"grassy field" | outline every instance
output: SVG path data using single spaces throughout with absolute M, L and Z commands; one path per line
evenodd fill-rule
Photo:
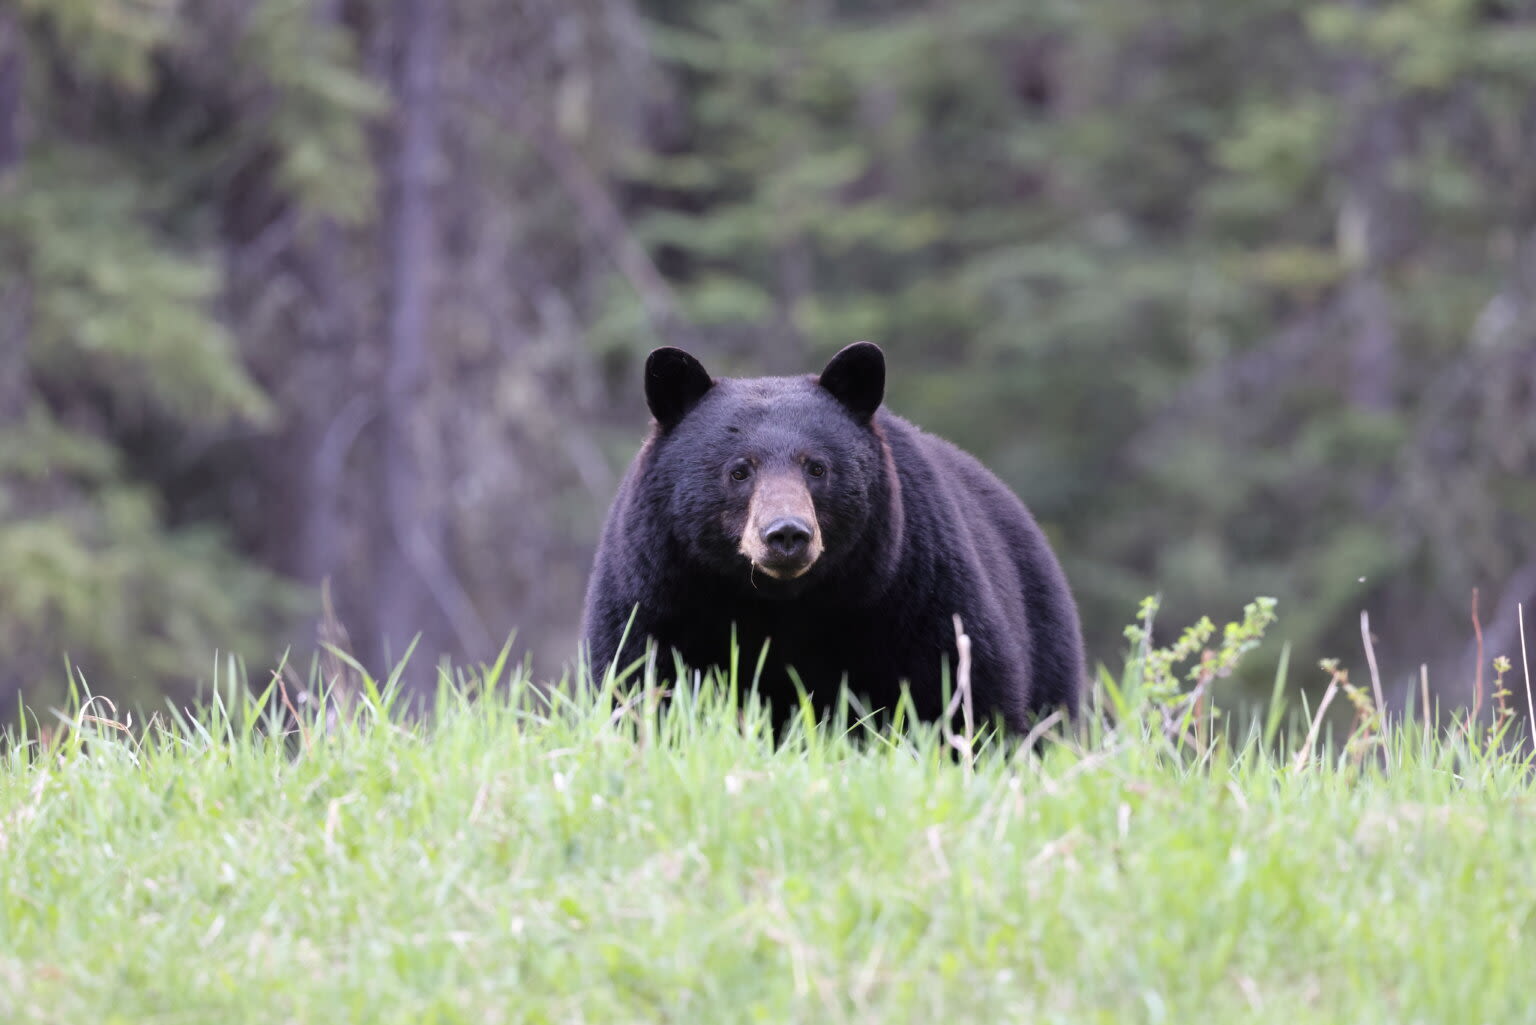
M 189 720 L 123 731 L 103 703 L 89 704 L 48 742 L 8 743 L 0 781 L 0 1022 L 31 1022 L 870 1022 L 1391 1022 L 1502 1023 L 1536 1020 L 1536 790 L 1522 762 L 1455 735 L 1430 736 L 1412 723 L 1308 749 L 1303 709 L 1265 746 L 1262 729 L 1165 729 L 1163 711 L 1192 705 L 1123 695 L 1121 724 L 1070 742 L 1046 741 L 1043 758 L 995 744 L 956 758 L 937 729 L 853 742 L 830 730 L 799 731 L 775 748 L 760 719 L 683 688 L 663 713 L 645 698 L 616 714 L 598 701 L 534 713 L 515 678 L 478 700 L 446 697 L 431 728 L 397 726 L 366 696 L 343 723 L 273 741 L 263 728 L 278 700 L 228 699 Z

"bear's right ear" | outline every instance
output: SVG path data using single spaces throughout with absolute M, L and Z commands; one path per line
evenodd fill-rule
M 663 431 L 670 431 L 703 396 L 714 383 L 701 363 L 689 353 L 674 347 L 660 347 L 651 352 L 646 362 L 645 373 L 645 391 L 649 409 Z

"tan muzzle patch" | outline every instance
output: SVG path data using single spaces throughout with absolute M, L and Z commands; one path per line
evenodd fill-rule
M 759 476 L 749 504 L 748 514 L 739 549 L 755 567 L 774 579 L 789 580 L 801 576 L 811 568 L 822 553 L 823 544 L 812 496 L 798 472 L 791 471 Z

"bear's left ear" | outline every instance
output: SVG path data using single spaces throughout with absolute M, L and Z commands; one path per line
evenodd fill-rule
M 673 347 L 660 347 L 651 352 L 645 365 L 645 392 L 649 409 L 663 431 L 670 431 L 714 384 L 704 366 L 695 357 L 681 349 Z
M 868 423 L 882 402 L 885 380 L 885 363 L 882 349 L 869 341 L 860 341 L 845 347 L 833 357 L 821 374 L 818 383 L 847 408 L 860 423 Z

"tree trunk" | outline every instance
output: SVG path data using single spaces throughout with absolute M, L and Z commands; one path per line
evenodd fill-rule
M 1400 243 L 1399 211 L 1390 181 L 1392 164 L 1404 147 L 1400 110 L 1387 93 L 1389 88 L 1379 65 L 1367 58 L 1351 54 L 1343 68 L 1343 100 L 1346 112 L 1341 174 L 1344 190 L 1339 216 L 1341 248 L 1349 270 L 1342 299 L 1349 340 L 1346 394 L 1353 406 L 1382 414 L 1393 409 L 1399 358 L 1399 339 L 1386 277 Z M 1354 7 L 1365 9 L 1374 6 L 1369 0 L 1356 0 Z
M 20 274 L 9 278 L 0 289 L 0 433 L 25 418 L 30 391 L 27 372 L 28 299 L 26 282 Z M 15 179 L 23 153 L 21 126 L 24 79 L 24 53 L 21 32 L 13 12 L 0 8 L 0 201 L 8 199 L 17 187 Z M 21 663 L 0 671 L 0 707 L 16 709 L 17 695 L 31 680 L 32 670 L 23 657 Z M 8 485 L 0 478 L 0 497 Z
M 346 239 L 334 216 L 320 217 L 311 239 L 301 243 L 295 256 L 296 272 L 306 281 L 314 312 L 308 318 L 304 352 L 309 382 L 323 382 L 328 394 L 309 394 L 301 398 L 292 438 L 284 453 L 301 506 L 284 569 L 318 589 L 341 569 L 345 547 L 342 510 L 348 454 L 376 411 L 377 403 L 357 374 L 355 355 L 364 335 L 364 303 L 356 294 L 360 284 L 350 280 L 345 268 Z M 329 31 L 346 27 L 339 0 L 315 0 L 314 20 Z M 340 587 L 344 613 L 356 610 L 356 584 Z
M 418 433 L 432 421 L 425 407 L 434 240 L 431 180 L 437 145 L 438 116 L 435 80 L 440 15 L 431 0 L 395 0 L 396 64 L 394 75 L 397 121 L 385 188 L 388 196 L 385 264 L 388 275 L 385 368 L 380 408 L 383 430 L 383 526 L 377 570 L 377 637 L 383 658 L 399 658 L 415 635 L 421 632 L 427 661 L 437 645 L 425 617 L 424 584 L 411 559 L 412 545 L 434 542 L 443 532 L 426 498 Z M 424 675 L 418 671 L 410 675 L 420 684 Z
M 488 655 L 489 635 L 444 554 L 447 532 L 440 504 L 433 497 L 448 485 L 432 479 L 426 471 L 424 432 L 435 422 L 427 395 L 432 295 L 436 265 L 436 221 L 432 198 L 433 175 L 439 156 L 438 85 L 442 6 L 430 0 L 396 0 L 396 66 L 393 72 L 397 119 L 386 184 L 388 294 L 385 365 L 380 410 L 383 428 L 382 469 L 384 529 L 377 566 L 377 641 L 389 658 L 398 659 L 416 634 L 422 635 L 407 684 L 417 697 L 426 696 L 435 678 L 422 668 L 446 650 L 450 630 L 462 656 Z
M 340 501 L 347 455 L 374 403 L 356 393 L 340 404 L 305 403 L 295 432 L 298 443 L 289 455 L 304 465 L 298 481 L 303 500 L 293 544 L 291 571 L 310 584 L 318 586 L 336 571 L 342 548 Z M 328 215 L 317 223 L 310 260 L 303 261 L 312 283 L 311 294 L 316 305 L 306 356 L 324 369 L 315 377 L 352 386 L 355 378 L 350 359 L 360 336 L 358 311 L 350 300 L 351 286 L 341 269 L 343 241 L 338 224 Z M 316 0 L 314 20 L 330 29 L 341 22 L 339 5 L 333 0 Z
M 23 44 L 21 32 L 13 12 L 0 8 L 0 175 L 8 174 L 20 160 L 22 154 L 21 131 L 21 117 L 24 81 Z

